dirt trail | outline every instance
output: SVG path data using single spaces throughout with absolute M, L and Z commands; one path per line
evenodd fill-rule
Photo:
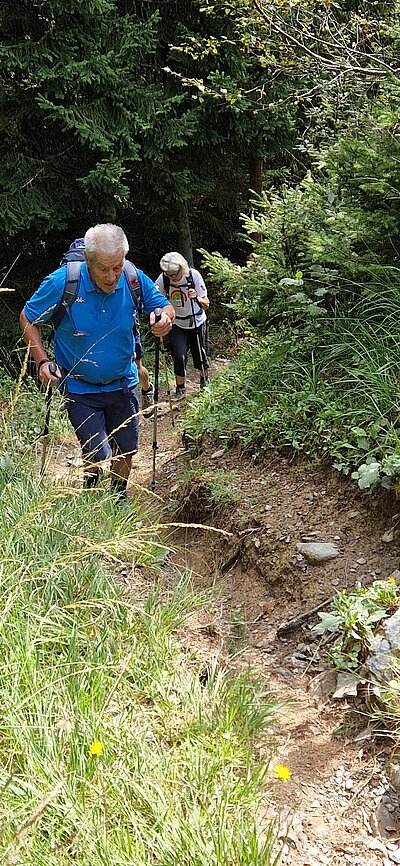
M 284 861 L 295 866 L 389 866 L 400 861 L 400 829 L 398 793 L 386 777 L 392 748 L 389 741 L 365 739 L 363 717 L 355 718 L 346 700 L 332 700 L 333 682 L 326 677 L 325 651 L 309 624 L 283 639 L 277 639 L 277 626 L 335 593 L 336 589 L 390 575 L 400 562 L 399 542 L 385 545 L 381 536 L 390 526 L 396 507 L 393 500 L 360 494 L 353 483 L 342 479 L 329 469 L 313 468 L 301 461 L 292 462 L 271 449 L 262 466 L 213 442 L 204 443 L 196 459 L 185 453 L 178 426 L 173 429 L 167 403 L 159 411 L 156 495 L 164 505 L 166 518 L 208 523 L 231 532 L 229 538 L 190 528 L 177 531 L 173 539 L 177 549 L 172 559 L 192 572 L 195 589 L 214 588 L 214 603 L 194 617 L 181 639 L 192 649 L 194 645 L 206 661 L 216 657 L 229 666 L 249 666 L 263 673 L 270 691 L 288 704 L 274 729 L 278 761 L 290 767 L 293 776 L 289 783 L 273 781 L 265 805 L 265 815 L 281 813 L 281 838 Z M 144 419 L 141 426 L 141 447 L 131 477 L 131 485 L 141 484 L 147 490 L 152 468 L 152 422 Z M 340 556 L 322 566 L 309 566 L 297 548 L 298 541 L 331 541 L 339 547 Z M 210 499 L 210 478 L 220 478 L 231 494 L 226 504 Z M 64 445 L 59 458 L 64 470 L 77 450 L 71 441 Z M 182 468 L 190 466 L 193 476 L 189 486 L 182 486 Z M 188 383 L 188 394 L 197 390 L 196 380 Z M 176 416 L 186 410 L 181 403 Z M 269 742 L 261 749 L 270 750 Z

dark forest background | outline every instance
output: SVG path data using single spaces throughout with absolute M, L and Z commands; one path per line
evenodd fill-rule
M 235 351 L 245 342 L 247 355 L 240 361 L 241 396 L 257 381 L 257 398 L 243 436 L 233 418 L 218 417 L 244 442 L 275 440 L 298 450 L 328 454 L 346 473 L 366 459 L 376 466 L 374 480 L 397 472 L 398 414 L 400 140 L 399 135 L 400 18 L 397 0 L 366 2 L 359 0 L 279 0 L 273 4 L 262 0 L 86 0 L 4 0 L 0 13 L 1 40 L 0 55 L 0 264 L 3 286 L 15 290 L 1 295 L 3 358 L 18 345 L 17 314 L 25 298 L 58 263 L 66 247 L 92 223 L 111 220 L 123 225 L 129 237 L 132 260 L 155 278 L 161 254 L 174 247 L 204 270 L 211 295 L 211 349 Z

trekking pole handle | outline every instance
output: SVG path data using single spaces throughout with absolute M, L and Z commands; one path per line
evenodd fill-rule
M 48 369 L 51 376 L 56 376 L 57 370 L 57 364 L 54 362 L 50 362 L 49 365 Z M 47 388 L 49 388 L 50 383 L 48 380 L 46 387 Z M 50 387 L 49 392 L 51 395 L 52 387 L 51 389 Z
M 51 388 L 49 379 L 45 384 L 42 379 L 42 384 L 46 391 L 47 396 L 47 400 L 51 399 L 52 386 Z M 48 369 L 50 375 L 52 376 L 56 376 L 57 372 L 57 364 L 54 362 L 49 362 Z
M 158 307 L 154 310 L 155 318 L 155 323 L 157 323 L 160 321 L 162 314 L 162 309 Z

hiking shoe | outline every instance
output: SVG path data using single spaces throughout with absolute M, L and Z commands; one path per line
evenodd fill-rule
M 83 489 L 90 489 L 97 486 L 102 477 L 102 469 L 94 467 L 89 470 L 84 471 L 83 480 Z
M 209 379 L 208 377 L 200 376 L 200 389 L 203 389 L 209 385 Z
M 150 418 L 154 413 L 154 387 L 151 383 L 146 391 L 142 387 L 141 398 L 141 402 L 144 418 Z
M 186 395 L 186 389 L 184 385 L 180 386 L 177 386 L 175 391 L 171 398 L 172 401 L 177 402 L 183 399 Z

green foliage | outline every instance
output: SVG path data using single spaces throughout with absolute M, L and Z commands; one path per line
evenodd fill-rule
M 94 221 L 112 220 L 124 224 L 133 247 L 135 260 L 155 273 L 162 248 L 181 246 L 192 230 L 194 246 L 219 244 L 226 250 L 236 237 L 239 211 L 245 206 L 254 173 L 252 163 L 273 154 L 273 174 L 287 159 L 284 148 L 295 131 L 292 108 L 284 105 L 273 119 L 236 111 L 234 106 L 211 99 L 204 101 L 182 86 L 178 72 L 193 75 L 200 59 L 174 49 L 187 42 L 195 46 L 199 40 L 214 47 L 219 36 L 225 35 L 226 51 L 216 55 L 213 47 L 204 57 L 208 74 L 240 80 L 251 90 L 251 63 L 229 40 L 230 20 L 224 15 L 224 32 L 219 29 L 220 22 L 202 13 L 196 0 L 178 0 L 173 5 L 155 0 L 129 7 L 114 0 L 97 0 L 85 5 L 73 1 L 66 13 L 65 4 L 57 0 L 44 13 L 42 0 L 5 2 L 0 12 L 2 43 L 0 51 L 0 130 L 1 134 L 0 202 L 4 245 L 0 257 L 7 268 L 18 251 L 22 259 L 11 280 L 25 291 L 57 263 L 67 243 Z
M 221 286 L 237 313 L 255 323 L 262 322 L 286 325 L 294 321 L 307 321 L 335 309 L 336 298 L 342 296 L 347 303 L 361 294 L 364 283 L 371 295 L 370 279 L 388 280 L 383 268 L 393 260 L 393 248 L 397 241 L 398 218 L 394 205 L 390 213 L 385 206 L 369 210 L 339 192 L 338 178 L 317 180 L 309 173 L 296 188 L 284 188 L 278 193 L 265 194 L 254 202 L 254 210 L 250 216 L 243 215 L 246 242 L 253 247 L 253 252 L 244 266 L 232 264 L 218 253 L 210 254 L 201 249 L 204 264 L 209 273 L 209 283 Z M 256 236 L 263 238 L 258 242 L 254 240 Z
M 45 393 L 43 389 L 39 390 L 37 384 L 28 377 L 24 383 L 16 383 L 8 377 L 4 376 L 0 378 L 0 449 L 9 469 L 11 465 L 17 470 L 22 458 L 26 458 L 27 454 L 39 454 L 43 445 L 41 437 L 46 411 Z M 52 395 L 49 440 L 51 444 L 56 436 L 58 439 L 72 433 L 72 429 L 69 423 L 61 396 L 56 390 Z
M 1 225 L 9 236 L 28 229 L 38 237 L 55 228 L 63 228 L 82 208 L 82 199 L 89 190 L 90 197 L 85 206 L 86 220 L 115 215 L 118 200 L 126 200 L 127 188 L 124 181 L 132 163 L 138 159 L 139 148 L 133 132 L 136 123 L 143 122 L 146 89 L 137 75 L 137 60 L 154 52 L 157 17 L 139 23 L 133 15 L 115 15 L 116 5 L 114 1 L 94 0 L 86 6 L 73 2 L 67 13 L 63 2 L 54 2 L 43 15 L 43 4 L 38 0 L 28 3 L 20 0 L 16 3 L 4 2 L 1 14 L 2 44 L 0 55 L 0 77 L 3 85 L 0 106 L 1 154 Z
M 374 630 L 380 621 L 393 613 L 400 603 L 400 592 L 393 577 L 385 581 L 376 581 L 369 587 L 358 587 L 347 594 L 345 590 L 341 591 L 332 602 L 333 613 L 322 612 L 318 614 L 320 622 L 312 629 L 319 633 L 332 632 L 341 635 L 327 654 L 336 669 L 340 670 L 355 671 L 364 659 L 366 651 L 374 636 Z
M 175 633 L 203 600 L 191 596 L 183 579 L 174 576 L 174 589 L 166 593 L 155 579 L 164 544 L 148 500 L 132 499 L 123 508 L 106 489 L 81 490 L 80 484 L 40 479 L 29 447 L 40 412 L 32 412 L 37 395 L 21 378 L 8 395 L 6 380 L 2 384 L 3 412 L 2 451 L 0 462 L 0 645 L 1 649 L 0 698 L 3 708 L 1 727 L 0 785 L 2 792 L 0 846 L 2 863 L 53 864 L 92 866 L 130 862 L 143 866 L 151 862 L 223 866 L 228 860 L 246 866 L 256 862 L 265 866 L 273 864 L 271 827 L 260 834 L 257 814 L 264 795 L 266 766 L 253 758 L 253 743 L 278 711 L 275 702 L 265 697 L 264 683 L 249 675 L 233 676 L 211 664 L 206 684 L 194 653 L 186 662 Z M 118 580 L 118 566 L 132 574 L 134 593 Z M 142 582 L 141 569 L 151 566 L 152 570 Z M 53 407 L 57 425 L 57 403 Z
M 234 471 L 229 472 L 217 470 L 206 470 L 199 466 L 193 465 L 193 460 L 190 466 L 184 472 L 182 476 L 182 481 L 184 488 L 183 495 L 189 495 L 193 482 L 202 482 L 207 485 L 208 497 L 211 508 L 228 505 L 232 505 L 239 500 L 240 496 L 236 483 L 237 477 Z M 180 494 L 182 497 L 182 490 Z
M 322 5 L 312 0 L 304 4 L 281 3 L 277 6 L 243 0 L 229 4 L 233 38 L 255 63 L 263 57 L 269 70 L 284 70 L 289 102 L 302 104 L 304 115 L 297 115 L 297 152 L 302 154 L 297 165 L 296 186 L 276 185 L 254 201 L 252 211 L 242 216 L 245 242 L 253 253 L 242 268 L 219 255 L 201 251 L 214 287 L 222 286 L 222 300 L 253 323 L 263 322 L 280 327 L 322 316 L 335 310 L 337 296 L 347 295 L 346 303 L 371 281 L 371 269 L 397 264 L 399 167 L 397 129 L 399 108 L 397 75 L 393 64 L 398 38 L 398 20 L 390 18 L 393 4 L 358 4 L 357 10 L 335 4 Z M 270 89 L 256 87 L 256 75 L 250 98 L 261 108 L 271 97 Z M 205 12 L 225 14 L 226 4 L 212 1 L 203 3 Z M 320 83 L 307 94 L 307 86 L 317 79 Z M 321 14 L 326 26 L 325 38 L 321 34 Z M 279 100 L 267 109 L 278 111 Z M 374 51 L 365 50 L 365 44 L 374 46 Z M 328 33 L 336 33 L 331 45 Z M 303 130 L 304 119 L 308 118 L 309 126 Z M 346 83 L 341 79 L 346 69 Z
M 238 360 L 213 381 L 210 392 L 202 394 L 191 404 L 183 422 L 186 435 L 195 442 L 206 431 L 228 443 L 239 444 L 256 458 L 271 446 L 287 447 L 315 458 L 330 458 L 338 470 L 347 474 L 356 469 L 365 482 L 363 464 L 368 466 L 367 476 L 390 486 L 398 477 L 400 463 L 398 385 L 400 378 L 400 363 L 398 349 L 400 339 L 398 301 L 400 296 L 397 270 L 387 269 L 385 282 L 371 282 L 364 299 L 355 304 L 351 315 L 337 304 L 336 315 L 313 317 L 301 327 L 297 324 L 261 339 L 256 332 L 244 339 L 243 348 Z M 378 475 L 371 477 L 377 467 L 373 464 L 379 464 Z
M 60 866 L 132 863 L 145 866 L 150 862 L 204 866 L 223 866 L 227 863 L 273 865 L 271 829 L 258 827 L 258 812 L 265 793 L 265 765 L 254 758 L 253 743 L 277 713 L 277 705 L 264 694 L 264 683 L 246 674 L 234 677 L 211 663 L 206 684 L 194 652 L 186 661 L 176 634 L 200 603 L 174 575 L 175 588 L 167 594 L 147 571 L 145 581 L 141 577 L 143 566 L 155 568 L 164 545 L 150 509 L 134 498 L 122 509 L 105 490 L 83 491 L 79 486 L 42 481 L 26 457 L 10 467 L 7 460 L 0 461 L 0 642 L 2 662 L 0 673 L 1 726 L 0 787 L 2 791 L 0 846 L 2 862 Z M 116 570 L 121 565 L 132 573 L 132 590 L 119 582 Z

